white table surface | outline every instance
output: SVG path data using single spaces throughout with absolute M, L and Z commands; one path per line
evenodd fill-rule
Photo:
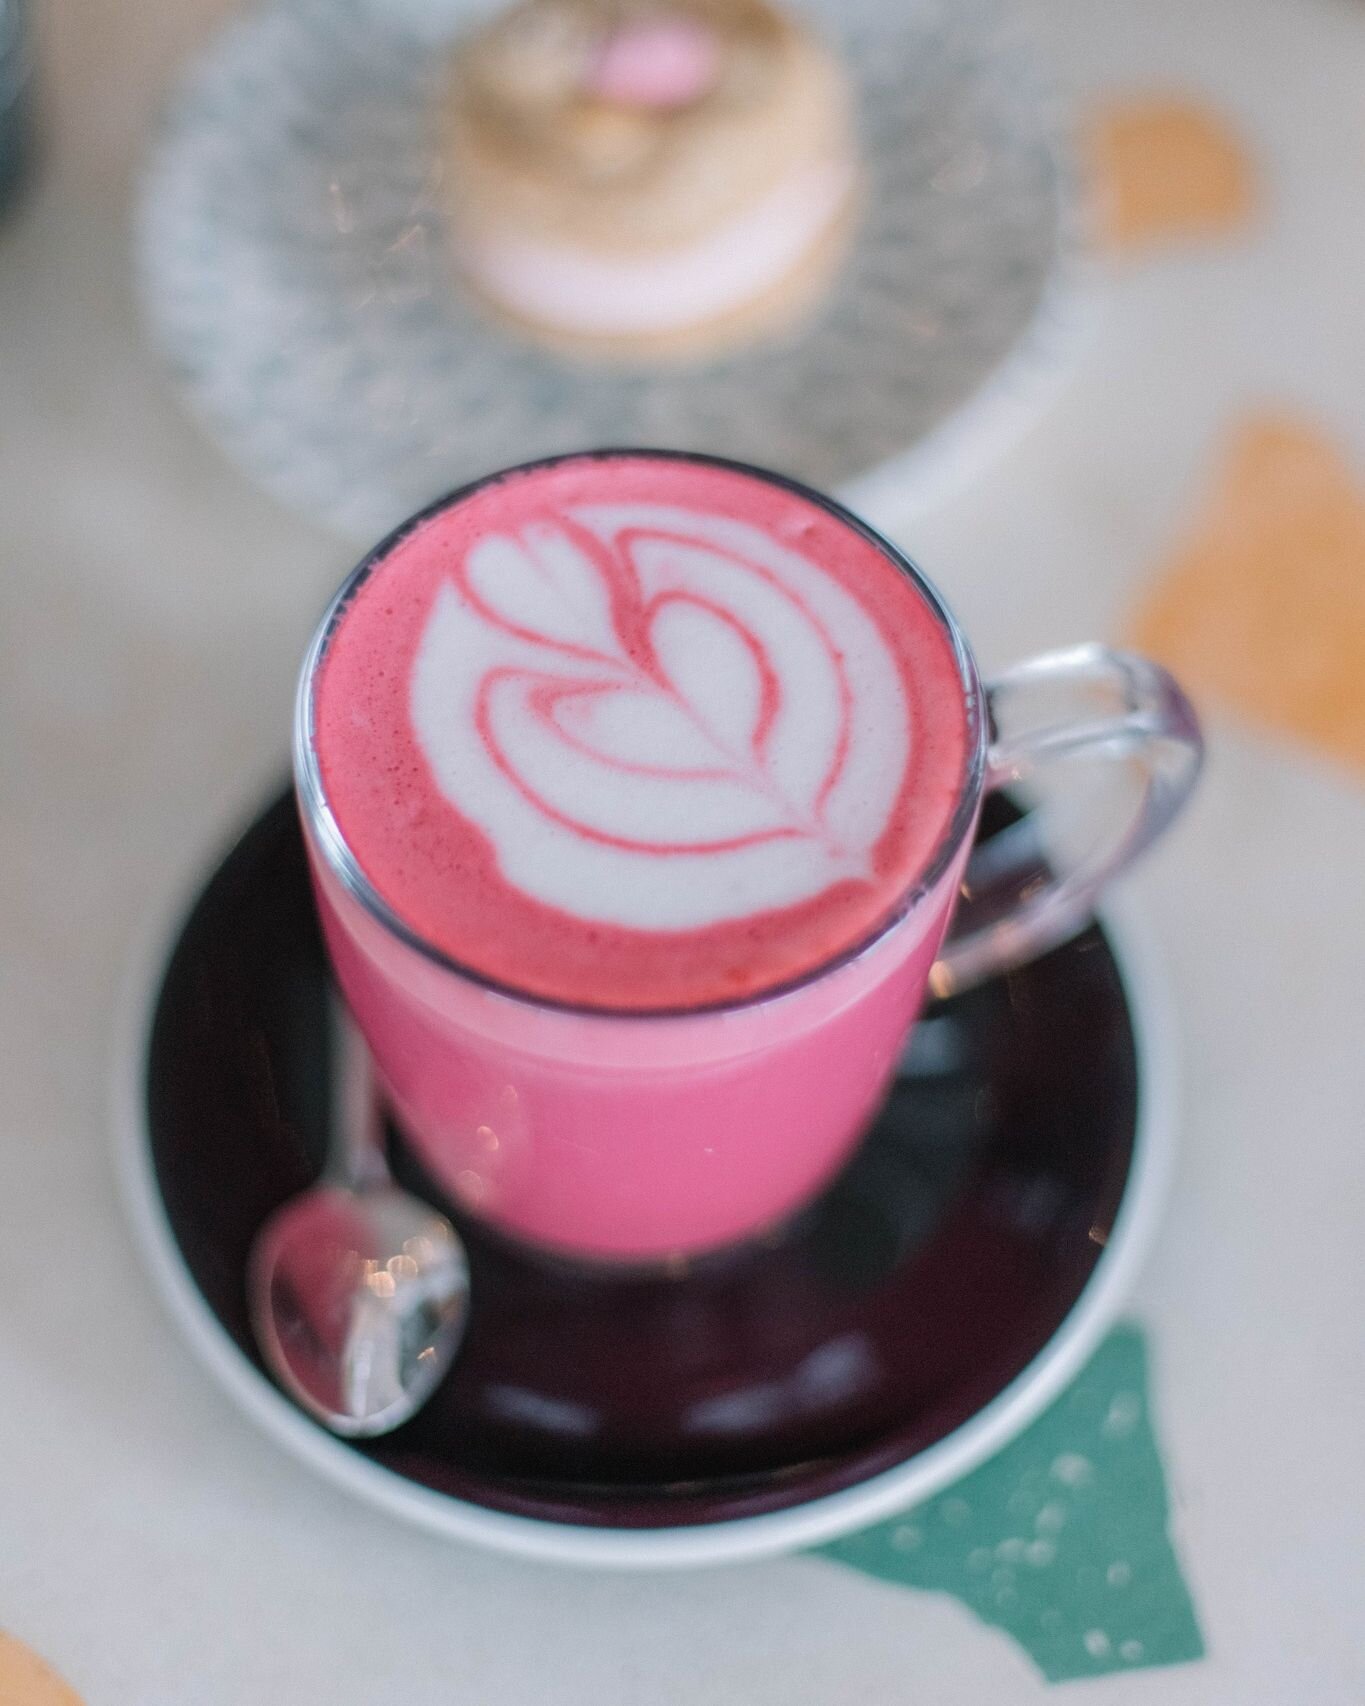
M 48 1655 L 95 1706 L 241 1706 L 245 1702 L 685 1703 L 1030 1701 L 1047 1693 L 1022 1654 L 954 1601 L 886 1586 L 820 1560 L 797 1559 L 708 1574 L 631 1579 L 569 1574 L 461 1551 L 345 1501 L 251 1431 L 181 1346 L 143 1276 L 116 1200 L 107 1129 L 107 1055 L 124 962 L 150 911 L 282 762 L 293 671 L 306 636 L 349 551 L 250 490 L 183 416 L 138 333 L 127 265 L 129 188 L 158 90 L 225 8 L 218 0 L 54 0 L 41 17 L 51 150 L 41 188 L 0 236 L 0 1243 L 0 1623 Z M 1213 764 L 1189 823 L 1134 884 L 1168 961 L 1187 1043 L 1185 1144 L 1175 1198 L 1135 1308 L 1148 1325 L 1177 1538 L 1211 1653 L 1203 1664 L 1069 1685 L 1068 1700 L 1355 1706 L 1365 1699 L 1365 1477 L 1360 1408 L 1365 1389 L 1365 1074 L 1359 1066 L 1365 945 L 1365 790 L 1339 773 L 1215 719 Z M 987 666 L 1045 644 L 1116 632 L 1139 584 L 1181 526 L 1221 429 L 1242 408 L 1283 399 L 1335 432 L 1365 472 L 1365 0 L 1029 1 L 1066 87 L 1076 93 L 1172 82 L 1212 93 L 1252 139 L 1269 189 L 1269 217 L 1252 237 L 1114 271 L 1098 282 L 1090 355 L 1049 416 L 969 493 L 900 530 L 957 606 Z

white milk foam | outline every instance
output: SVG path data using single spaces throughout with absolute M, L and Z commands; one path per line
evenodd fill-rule
M 426 625 L 414 665 L 410 701 L 415 736 L 446 799 L 487 836 L 506 880 L 537 901 L 590 923 L 663 931 L 694 930 L 813 899 L 841 880 L 871 876 L 871 856 L 895 809 L 911 754 L 908 708 L 896 661 L 880 626 L 853 595 L 812 561 L 750 524 L 678 507 L 630 504 L 578 506 L 568 518 L 630 564 L 663 680 L 632 659 L 617 625 L 608 577 L 592 552 L 551 520 L 481 539 L 468 551 L 463 574 L 444 581 Z

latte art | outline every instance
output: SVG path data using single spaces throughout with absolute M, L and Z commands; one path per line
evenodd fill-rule
M 872 854 L 901 792 L 910 741 L 907 708 L 890 648 L 857 600 L 800 554 L 741 522 L 681 509 L 632 505 L 586 507 L 479 540 L 439 590 L 418 650 L 410 703 L 417 738 L 445 798 L 489 837 L 503 875 L 524 892 L 575 917 L 636 929 L 690 930 L 811 899 L 838 882 L 872 879 Z
M 909 575 L 838 514 L 781 485 L 719 465 L 659 457 L 575 458 L 502 476 L 416 524 L 364 578 L 331 634 L 318 676 L 312 719 L 321 778 L 339 828 L 374 888 L 409 927 L 459 964 L 519 991 L 590 1005 L 654 1008 L 727 1000 L 781 984 L 866 938 L 924 872 L 959 798 L 967 742 L 964 687 L 947 633 Z

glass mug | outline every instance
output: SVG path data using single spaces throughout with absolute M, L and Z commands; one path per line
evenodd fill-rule
M 886 1090 L 927 993 L 947 996 L 1045 951 L 1084 927 L 1102 888 L 1166 828 L 1189 796 L 1202 759 L 1195 712 L 1169 673 L 1147 659 L 1089 644 L 1017 665 L 983 689 L 967 640 L 940 596 L 911 560 L 837 503 L 777 475 L 739 468 L 807 499 L 873 544 L 914 586 L 951 642 L 968 735 L 956 802 L 946 833 L 873 935 L 775 992 L 683 1011 L 632 1013 L 553 1002 L 492 984 L 422 939 L 393 912 L 363 871 L 329 808 L 314 743 L 314 685 L 329 641 L 354 593 L 415 523 L 400 528 L 353 572 L 327 610 L 303 664 L 294 729 L 295 782 L 328 955 L 399 1125 L 430 1174 L 461 1208 L 515 1240 L 567 1257 L 630 1264 L 667 1262 L 741 1241 L 780 1224 L 816 1196 L 849 1158 Z M 1041 796 L 1038 810 L 975 851 L 973 841 L 984 796 L 1004 787 Z M 1079 764 L 1102 783 L 1099 817 L 1074 779 Z M 430 516 L 470 495 L 467 487 L 422 512 Z M 1118 802 L 1104 785 L 1121 777 L 1131 797 Z M 648 453 L 735 468 L 719 459 Z

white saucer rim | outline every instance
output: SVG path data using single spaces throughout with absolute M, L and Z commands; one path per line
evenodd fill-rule
M 952 1433 L 894 1468 L 796 1507 L 713 1523 L 643 1530 L 558 1523 L 496 1511 L 413 1483 L 318 1428 L 248 1362 L 204 1299 L 183 1260 L 162 1203 L 151 1159 L 145 1115 L 144 1072 L 156 991 L 191 910 L 237 837 L 255 821 L 269 796 L 259 794 L 193 865 L 132 955 L 116 1014 L 111 1089 L 114 1164 L 130 1226 L 150 1281 L 193 1353 L 236 1406 L 288 1453 L 356 1498 L 429 1532 L 541 1563 L 601 1569 L 671 1569 L 754 1561 L 820 1545 L 899 1514 L 964 1477 L 1022 1432 L 1075 1378 L 1121 1313 L 1154 1238 L 1174 1170 L 1180 1073 L 1172 1002 L 1148 933 L 1129 904 L 1110 900 L 1100 913 L 1127 996 L 1138 1061 L 1138 1109 L 1131 1166 L 1114 1226 L 1091 1276 L 1048 1344 L 1006 1388 Z

